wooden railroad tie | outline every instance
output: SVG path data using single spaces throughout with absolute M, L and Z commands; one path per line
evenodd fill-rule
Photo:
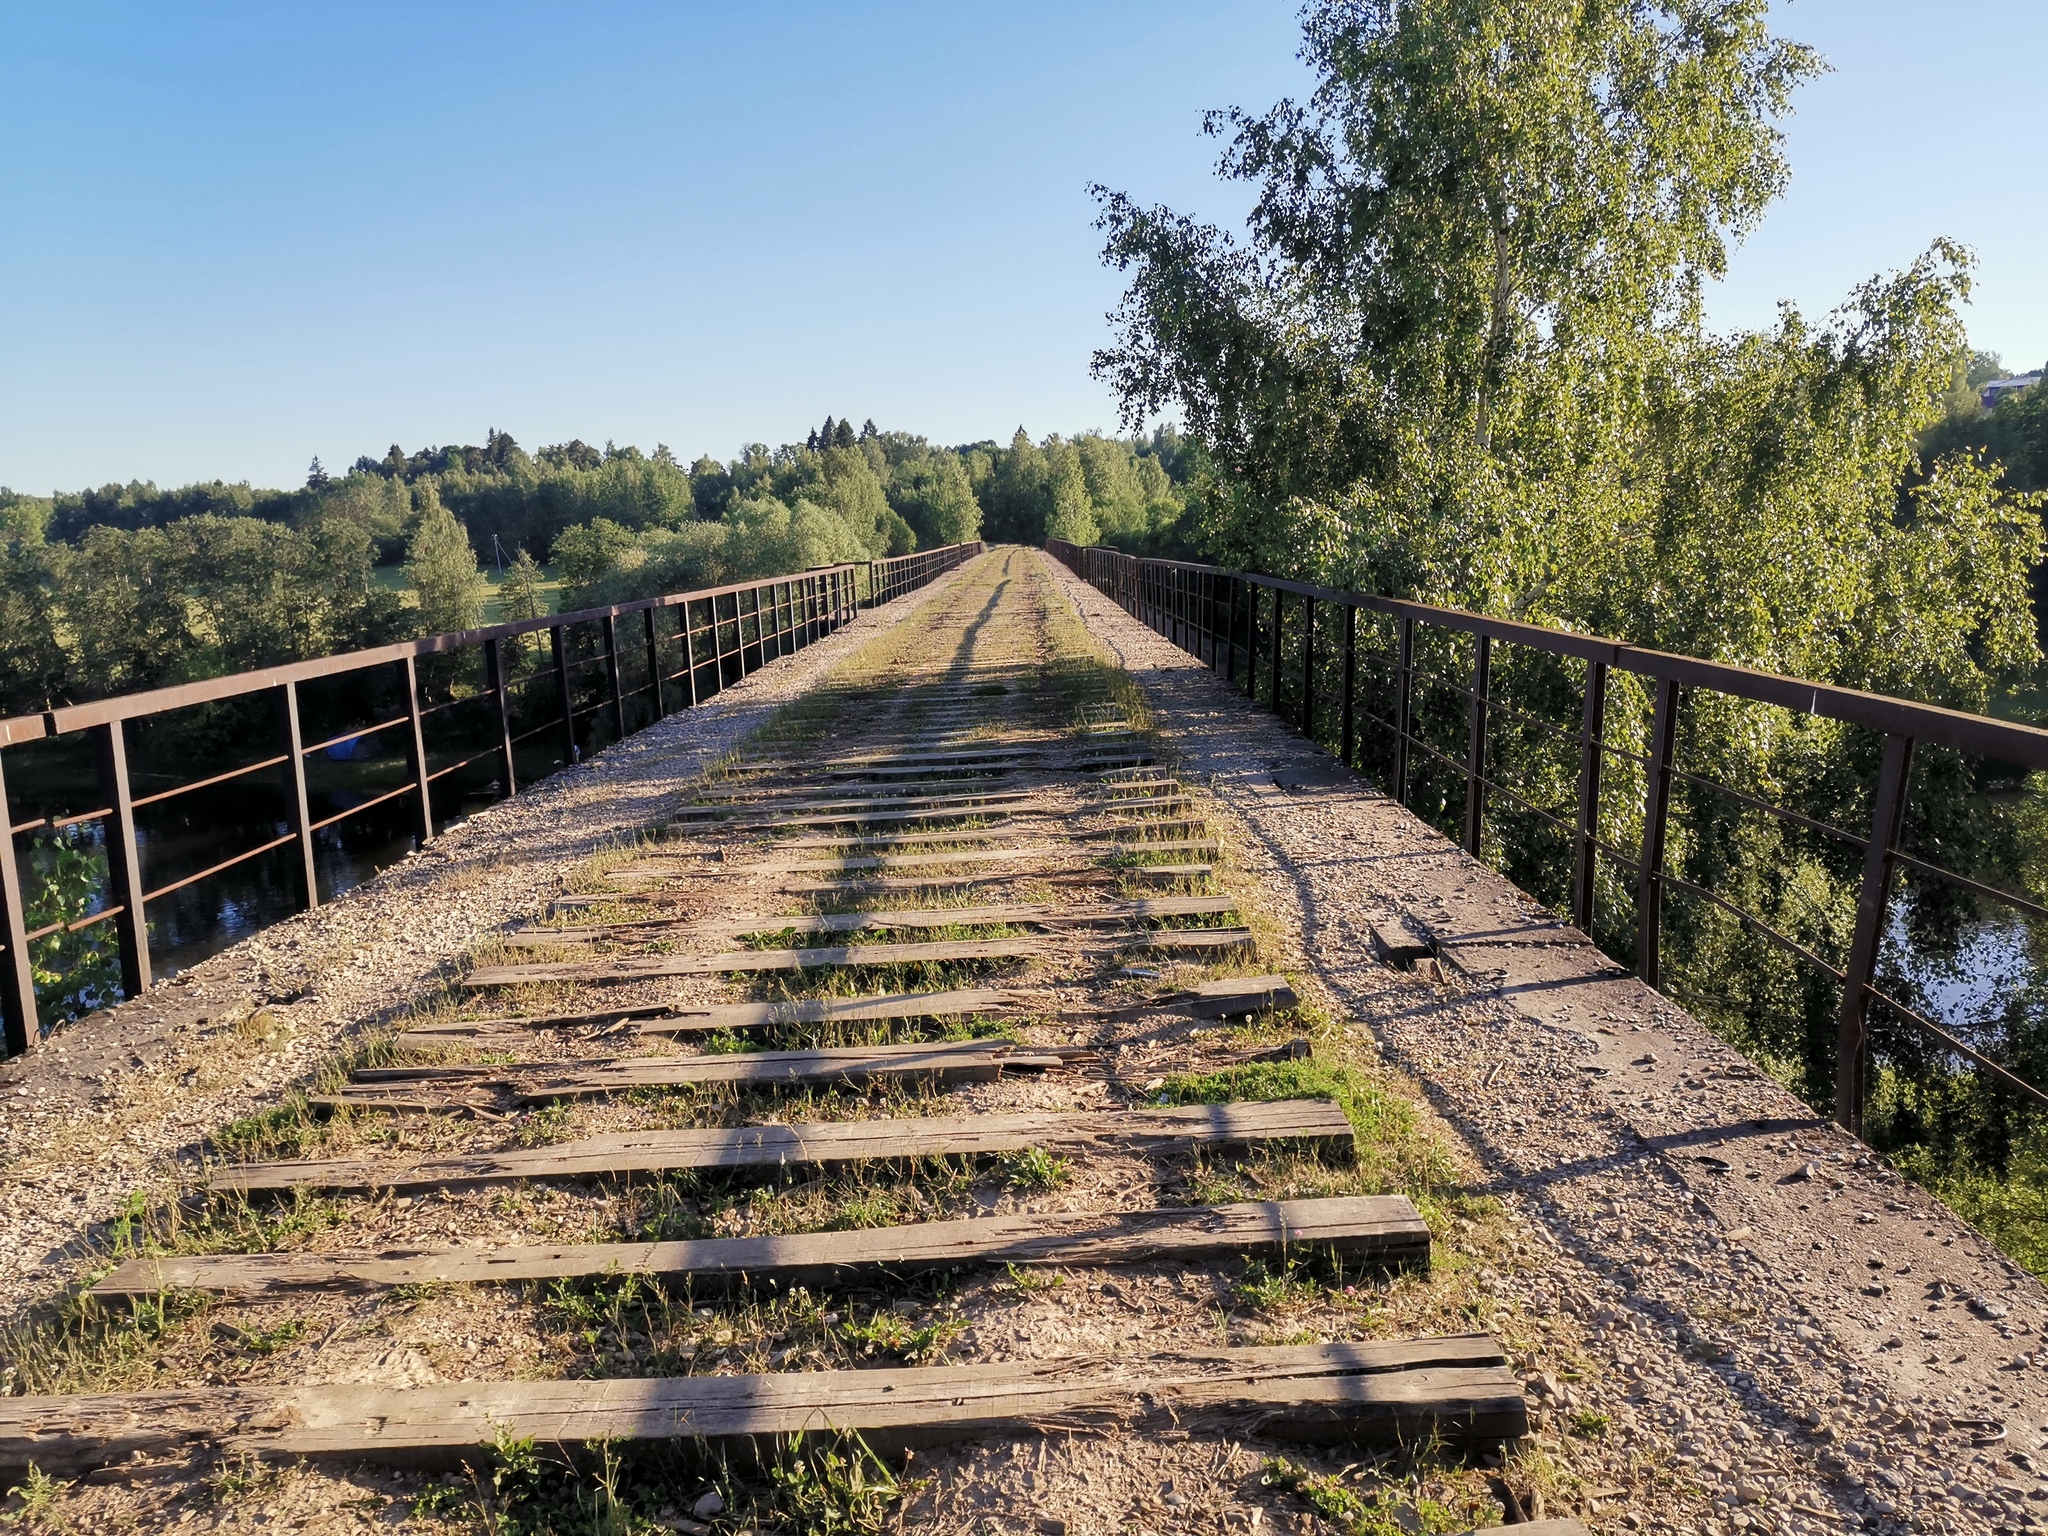
M 414 1388 L 362 1386 L 227 1387 L 0 1399 L 0 1469 L 70 1476 L 121 1461 L 182 1461 L 218 1455 L 455 1465 L 487 1455 L 506 1436 L 556 1444 L 683 1441 L 743 1455 L 798 1436 L 855 1432 L 881 1454 L 987 1437 L 1024 1438 L 1048 1429 L 1173 1428 L 1311 1443 L 1497 1445 L 1527 1433 L 1524 1389 L 1491 1336 L 1473 1335 L 1426 1340 L 1243 1348 L 1131 1358 L 1096 1356 L 959 1366 L 577 1381 L 470 1381 Z
M 636 1274 L 712 1288 L 733 1283 L 822 1285 L 904 1278 L 934 1271 L 1001 1265 L 1097 1267 L 1158 1261 L 1197 1262 L 1238 1257 L 1274 1261 L 1311 1254 L 1385 1267 L 1427 1269 L 1431 1250 L 1428 1228 L 1406 1196 L 1298 1200 L 1099 1214 L 1011 1215 L 919 1223 L 875 1229 L 657 1242 L 569 1244 L 524 1247 L 400 1249 L 377 1253 L 276 1253 L 130 1258 L 88 1292 L 99 1299 L 154 1296 L 165 1291 L 198 1291 L 251 1299 L 304 1289 L 371 1289 L 424 1284 L 505 1283 Z
M 1152 897 L 1072 909 L 1030 904 L 917 910 L 913 909 L 810 915 L 741 914 L 721 918 L 677 921 L 638 920 L 570 928 L 522 928 L 509 935 L 507 942 L 568 943 L 610 938 L 631 939 L 661 933 L 730 937 L 786 933 L 812 934 L 938 928 L 960 925 L 1031 925 L 1045 927 L 1093 926 L 1222 914 L 1237 910 L 1236 900 L 1225 896 Z
M 625 983 L 675 976 L 920 963 L 1020 959 L 1049 953 L 1051 941 L 1034 938 L 1001 939 L 910 944 L 879 944 L 825 948 L 746 950 L 691 956 L 640 956 L 593 962 L 547 962 L 478 968 L 462 982 L 471 989 L 549 981 Z
M 555 1062 L 511 1069 L 500 1066 L 402 1066 L 359 1069 L 339 1092 L 312 1096 L 308 1102 L 326 1108 L 458 1108 L 476 1105 L 457 1096 L 440 1103 L 421 1097 L 421 1089 L 502 1095 L 517 1105 L 606 1096 L 640 1088 L 726 1085 L 760 1088 L 834 1087 L 893 1081 L 917 1081 L 948 1085 L 995 1081 L 1005 1072 L 1054 1070 L 1100 1060 L 1095 1052 L 1078 1046 L 1032 1047 L 1005 1040 L 952 1041 L 786 1051 L 728 1052 L 686 1056 L 612 1059 L 584 1064 Z
M 1166 1156 L 1201 1149 L 1300 1143 L 1332 1155 L 1348 1157 L 1354 1149 L 1353 1129 L 1340 1107 L 1326 1100 L 1285 1100 L 1082 1113 L 1024 1112 L 747 1126 L 705 1130 L 650 1130 L 613 1133 L 545 1147 L 456 1155 L 402 1167 L 345 1159 L 229 1164 L 214 1172 L 209 1187 L 226 1194 L 304 1190 L 341 1193 L 400 1192 L 564 1178 L 615 1177 L 701 1169 L 758 1171 L 947 1156 L 979 1157 L 1041 1149 L 1058 1154 L 1108 1150 Z

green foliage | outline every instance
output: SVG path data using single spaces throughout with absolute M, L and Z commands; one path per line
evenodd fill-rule
M 450 633 L 479 627 L 487 586 L 464 528 L 442 504 L 434 487 L 425 486 L 416 526 L 407 547 L 407 574 L 417 597 L 420 627 L 427 634 Z
M 1418 1496 L 1412 1503 L 1393 1488 L 1381 1488 L 1369 1493 L 1345 1485 L 1341 1476 L 1317 1474 L 1284 1458 L 1272 1457 L 1262 1463 L 1261 1484 L 1290 1492 L 1346 1536 L 1406 1536 L 1413 1532 L 1436 1533 L 1470 1529 L 1470 1522 L 1438 1500 Z
M 376 644 L 395 638 L 404 628 L 397 599 L 369 580 L 374 551 L 369 535 L 352 522 L 319 520 L 300 528 L 210 514 L 134 531 L 95 525 L 74 545 L 8 541 L 0 550 L 0 708 L 18 711 L 158 686 Z
M 66 926 L 30 944 L 30 959 L 40 1021 L 45 1028 L 76 1019 L 119 998 L 120 992 L 119 948 L 113 923 L 104 921 L 72 931 L 68 927 L 92 913 L 107 879 L 105 853 L 91 844 L 80 827 L 69 827 L 32 843 L 24 872 L 24 923 L 30 933 L 55 923 Z
M 1256 199 L 1243 238 L 1100 188 L 1106 259 L 1130 275 L 1117 344 L 1096 359 L 1133 420 L 1173 407 L 1208 451 L 1189 489 L 1191 535 L 1221 561 L 1981 711 L 2040 664 L 2030 591 L 2042 553 L 2042 500 L 2024 492 L 2039 399 L 2014 396 L 1996 410 L 2008 478 L 1979 451 L 1991 438 L 1959 392 L 1975 369 L 1961 325 L 1973 258 L 1945 239 L 1901 271 L 1871 278 L 1819 322 L 1787 306 L 1768 330 L 1719 336 L 1705 328 L 1699 294 L 1785 183 L 1779 120 L 1818 57 L 1769 33 L 1764 0 L 1577 8 L 1448 0 L 1378 7 L 1317 0 L 1304 12 L 1312 97 L 1209 121 L 1229 141 L 1221 167 Z M 1834 986 L 1720 908 L 1679 899 L 1665 907 L 1664 986 L 1816 1105 L 1832 1106 Z M 1856 852 L 1686 783 L 1675 793 L 1667 866 L 1841 966 L 1861 873 Z M 1867 826 L 1876 764 L 1869 734 L 1696 690 L 1685 695 L 1678 748 L 1686 770 L 1843 828 Z M 1908 844 L 1982 880 L 2028 884 L 2030 836 L 2010 774 L 1926 747 L 1916 761 Z M 2023 1115 L 1899 1030 L 1881 1031 L 1880 1051 L 1901 1070 L 1872 1130 L 1888 1146 L 1935 1144 L 1995 1168 Z M 1497 646 L 1492 689 L 1505 705 L 1571 729 L 1585 675 L 1578 663 Z M 1569 814 L 1576 774 L 1539 731 L 1502 718 L 1489 771 L 1523 800 Z M 1541 899 L 1563 901 L 1571 850 L 1532 818 L 1496 800 L 1487 854 Z M 1966 894 L 1914 879 L 1904 919 L 1923 959 L 1953 958 L 1982 916 Z M 1603 789 L 1599 832 L 1615 848 L 1638 845 L 1642 778 L 1617 760 Z M 1642 751 L 1651 699 L 1633 678 L 1609 690 L 1606 741 Z M 1595 936 L 1626 957 L 1634 893 L 1603 864 Z M 1989 1023 L 2015 1062 L 2048 1055 L 2031 996 Z M 1411 804 L 1455 832 L 1464 790 L 1422 765 Z M 1470 646 L 1427 636 L 1426 676 L 1469 677 Z M 1456 741 L 1463 715 L 1418 689 L 1423 733 Z M 1377 665 L 1393 637 L 1366 615 L 1360 647 Z
M 1027 1192 L 1048 1192 L 1065 1184 L 1071 1179 L 1073 1169 L 1069 1160 L 1037 1146 L 1018 1152 L 1004 1154 L 1001 1160 L 1011 1188 Z
M 887 1516 L 903 1490 L 893 1470 L 869 1449 L 857 1434 L 847 1433 L 831 1444 L 808 1440 L 786 1443 L 768 1469 L 772 1505 L 783 1523 L 801 1536 L 878 1536 L 886 1527 Z
M 58 1480 L 43 1472 L 32 1461 L 28 1466 L 23 1482 L 7 1488 L 7 1496 L 18 1501 L 17 1508 L 0 1513 L 0 1523 L 32 1532 L 61 1528 L 58 1522 L 58 1509 L 63 1496 L 72 1485 L 69 1481 Z

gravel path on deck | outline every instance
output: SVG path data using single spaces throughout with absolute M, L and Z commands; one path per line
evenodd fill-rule
M 91 1236 L 134 1191 L 164 1180 L 175 1162 L 193 1160 L 208 1133 L 310 1081 L 337 1052 L 432 990 L 481 939 L 515 921 L 536 917 L 577 863 L 661 818 L 702 771 L 874 635 L 909 618 L 958 579 L 957 571 L 736 683 L 699 708 L 684 710 L 482 812 L 337 901 L 257 933 L 118 1008 L 78 1021 L 26 1056 L 0 1064 L 0 1324 L 70 1280 L 89 1251 Z
M 1306 963 L 1466 1141 L 1527 1229 L 1522 1253 L 1491 1280 L 1503 1337 L 1530 1341 L 1523 1362 L 1546 1421 L 1538 1443 L 1596 1493 L 1595 1530 L 1822 1532 L 1848 1530 L 1977 1532 L 2048 1527 L 2048 1490 L 2033 1469 L 2048 1411 L 2048 1294 L 1950 1213 L 1755 1071 L 1686 1013 L 1612 966 L 1548 912 L 1049 559 L 1090 628 L 1138 678 L 1185 770 L 1243 822 L 1240 846 Z M 1369 944 L 1372 913 L 1397 908 L 1436 934 L 1460 964 L 1438 980 L 1376 964 Z

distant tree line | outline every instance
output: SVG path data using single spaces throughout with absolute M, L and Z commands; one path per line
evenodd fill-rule
M 14 713 L 479 624 L 490 591 L 482 567 L 503 568 L 498 608 L 509 619 L 546 614 L 546 566 L 562 583 L 557 608 L 588 606 L 841 561 L 857 561 L 974 539 L 1038 542 L 1051 535 L 1152 553 L 1187 553 L 1181 531 L 1203 461 L 1195 445 L 1169 428 L 1129 440 L 1086 434 L 942 447 L 918 436 L 828 418 L 801 443 L 749 445 L 729 463 L 702 456 L 687 467 L 663 444 L 653 450 L 572 440 L 530 452 L 493 428 L 481 444 L 390 450 L 334 475 L 315 459 L 302 488 L 274 491 L 214 481 L 165 490 L 143 481 L 39 498 L 0 489 L 0 711 Z M 377 568 L 404 568 L 402 587 Z

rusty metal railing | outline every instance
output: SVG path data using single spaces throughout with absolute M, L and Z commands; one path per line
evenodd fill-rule
M 1671 891 L 1713 906 L 1842 988 L 1835 1032 L 1835 1119 L 1861 1136 L 1869 1097 L 1869 1009 L 1877 1004 L 1932 1041 L 2034 1102 L 2048 1105 L 2048 1093 L 1877 985 L 1879 952 L 1896 911 L 1895 874 L 1946 882 L 2029 920 L 2048 919 L 2048 906 L 1900 846 L 1916 745 L 1941 747 L 2030 771 L 2048 769 L 2048 730 L 1935 706 L 1473 613 L 1186 562 L 1135 558 L 1114 550 L 1050 541 L 1046 551 L 1147 625 L 1271 707 L 1351 766 L 1360 766 L 1363 728 L 1376 727 L 1390 746 L 1380 778 L 1389 795 L 1407 805 L 1419 762 L 1463 789 L 1462 847 L 1475 858 L 1485 849 L 1491 797 L 1566 839 L 1570 852 L 1568 915 L 1589 936 L 1595 932 L 1597 868 L 1604 859 L 1634 894 L 1633 968 L 1653 988 L 1660 984 L 1664 897 Z M 1674 784 L 1717 796 L 1853 850 L 1862 863 L 1855 918 L 1843 963 L 1837 965 L 1718 890 L 1665 867 Z M 1679 766 L 1676 751 L 1681 695 L 1714 694 L 1841 722 L 1882 737 L 1867 825 L 1847 830 Z M 1582 664 L 1576 731 L 1509 704 L 1495 691 L 1496 646 L 1524 648 Z M 1505 783 L 1489 753 L 1489 739 L 1502 718 L 1535 737 L 1549 737 L 1576 759 L 1573 804 L 1538 805 L 1525 786 Z M 1631 853 L 1600 835 L 1602 770 L 1618 761 L 1643 776 L 1639 847 Z M 1607 740 L 1608 689 L 1616 672 L 1641 679 L 1652 705 L 1641 752 Z M 1446 751 L 1417 728 L 1417 704 L 1424 695 L 1454 700 L 1463 716 L 1463 752 Z M 1468 671 L 1453 678 L 1421 665 L 1417 645 L 1433 632 L 1469 641 Z M 1361 614 L 1384 621 L 1391 642 L 1376 656 L 1358 643 Z M 1318 685 L 1335 672 L 1337 697 L 1322 697 Z
M 562 762 L 576 761 L 598 720 L 615 740 L 628 734 L 629 711 L 651 722 L 709 699 L 746 675 L 839 629 L 856 613 L 912 592 L 985 548 L 979 542 L 462 631 L 0 720 L 0 813 L 8 822 L 7 856 L 0 859 L 0 1041 L 7 1056 L 29 1049 L 41 1033 L 29 946 L 58 932 L 114 924 L 123 993 L 132 997 L 152 984 L 149 904 L 273 854 L 290 860 L 300 909 L 319 904 L 315 834 L 388 803 L 408 801 L 418 845 L 436 836 L 435 786 L 480 763 L 494 764 L 500 796 L 518 792 L 515 749 L 553 735 Z M 285 776 L 285 830 L 195 871 L 152 887 L 138 834 L 136 811 L 275 772 Z M 274 740 L 253 759 L 139 797 L 131 786 L 129 728 L 153 717 L 268 694 Z M 98 823 L 108 873 L 106 899 L 80 920 L 28 927 L 18 839 L 32 834 Z M 94 770 L 85 811 L 14 821 L 6 774 L 9 750 L 81 735 L 91 740 Z M 312 818 L 305 765 L 313 755 L 396 734 L 406 761 L 400 785 L 318 821 Z M 364 696 L 398 701 L 390 709 L 310 744 L 301 725 L 301 685 L 324 680 L 365 681 Z M 481 652 L 483 688 L 435 700 L 422 686 L 421 669 L 467 653 Z M 468 746 L 485 745 L 435 767 L 429 749 L 437 721 L 466 710 Z M 519 677 L 507 650 L 546 631 L 550 665 Z M 539 723 L 515 732 L 513 705 L 548 679 L 554 696 L 538 703 Z M 626 644 L 644 647 L 644 681 L 626 687 L 621 661 Z M 577 688 L 595 672 L 597 698 L 579 705 Z M 621 623 L 638 617 L 639 637 L 621 636 Z

